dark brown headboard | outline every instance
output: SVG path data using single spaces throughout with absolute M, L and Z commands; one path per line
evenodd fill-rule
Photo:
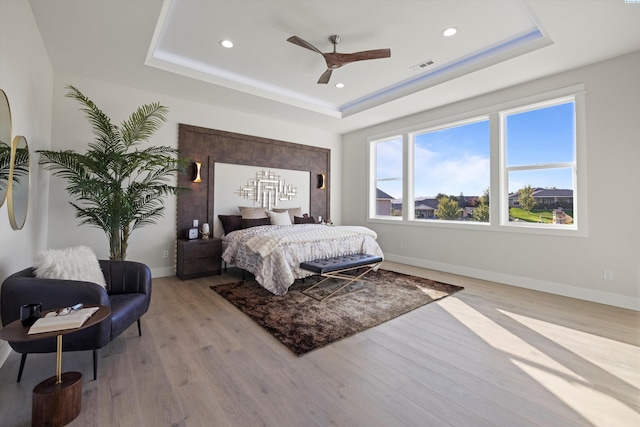
M 202 163 L 201 175 L 202 183 L 192 183 L 196 165 L 190 163 L 185 172 L 178 175 L 178 186 L 191 189 L 179 192 L 177 207 L 177 230 L 179 238 L 185 237 L 186 230 L 192 226 L 193 219 L 198 219 L 201 224 L 205 222 L 213 224 L 214 182 L 214 166 L 216 162 L 272 168 L 306 171 L 310 172 L 310 215 L 317 217 L 330 218 L 330 149 L 316 147 L 288 142 L 182 124 L 179 124 L 179 135 L 178 146 L 181 158 L 187 158 L 193 162 L 197 161 Z M 318 189 L 318 174 L 326 174 L 326 189 Z

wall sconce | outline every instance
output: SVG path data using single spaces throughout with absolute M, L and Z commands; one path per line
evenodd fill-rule
M 326 189 L 326 174 L 318 174 L 317 178 L 318 178 L 317 188 L 320 189 Z
M 195 177 L 193 180 L 193 182 L 198 183 L 202 182 L 201 177 L 201 166 L 202 166 L 201 162 L 195 162 Z

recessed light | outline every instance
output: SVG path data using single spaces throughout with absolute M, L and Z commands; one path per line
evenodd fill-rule
M 336 83 L 335 86 L 337 88 L 343 88 L 345 86 L 344 83 Z
M 457 32 L 457 28 L 453 27 L 449 27 L 442 31 L 443 36 L 448 37 L 455 35 Z
M 231 48 L 235 45 L 229 40 L 224 40 L 220 42 L 221 45 L 226 48 Z

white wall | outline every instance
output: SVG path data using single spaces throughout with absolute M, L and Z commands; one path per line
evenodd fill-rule
M 73 85 L 87 96 L 118 125 L 140 105 L 152 102 L 159 102 L 169 108 L 168 122 L 151 138 L 150 144 L 177 147 L 178 127 L 180 123 L 264 137 L 331 149 L 332 183 L 342 182 L 341 148 L 339 135 L 290 123 L 197 103 L 70 74 L 56 73 L 54 83 L 53 104 L 54 112 L 53 121 L 52 150 L 71 149 L 82 152 L 94 137 L 77 101 L 66 97 L 65 85 Z M 47 245 L 52 248 L 58 248 L 81 244 L 92 247 L 99 258 L 108 258 L 108 240 L 101 230 L 79 225 L 61 179 L 52 176 L 48 213 L 49 231 Z M 167 200 L 165 216 L 158 223 L 134 231 L 130 240 L 127 259 L 139 261 L 149 265 L 155 277 L 175 274 L 175 261 L 173 255 L 168 259 L 162 259 L 162 252 L 167 249 L 171 255 L 175 253 L 176 223 L 176 201 L 174 196 Z M 337 222 L 341 221 L 341 190 L 339 185 L 334 185 L 331 194 L 332 217 Z
M 640 51 L 625 56 L 533 82 L 347 134 L 343 139 L 343 165 L 350 165 L 343 168 L 343 223 L 367 225 L 378 232 L 380 243 L 387 259 L 400 262 L 598 302 L 640 310 L 640 251 L 637 241 L 640 236 L 640 199 L 637 195 L 640 181 L 640 131 L 638 71 L 640 67 Z M 380 134 L 483 107 L 572 85 L 583 82 L 586 87 L 587 189 L 588 237 L 560 237 L 544 235 L 450 229 L 367 222 L 367 136 Z M 603 281 L 603 268 L 614 271 L 614 281 Z
M 28 266 L 32 265 L 35 255 L 44 248 L 47 234 L 46 209 L 48 197 L 48 175 L 37 166 L 37 157 L 34 150 L 48 149 L 50 145 L 52 108 L 51 101 L 53 72 L 28 2 L 22 1 L 0 1 L 0 86 L 7 94 L 12 112 L 13 136 L 20 135 L 25 137 L 29 146 L 31 157 L 31 177 L 28 214 L 24 228 L 18 231 L 12 229 L 9 223 L 6 201 L 0 209 L 0 283 L 9 275 Z M 0 365 L 9 353 L 9 347 L 4 341 L 0 341 Z

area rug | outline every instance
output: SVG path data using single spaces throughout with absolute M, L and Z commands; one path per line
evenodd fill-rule
M 331 279 L 311 291 L 312 297 L 300 293 L 319 280 L 319 276 L 314 276 L 295 282 L 284 296 L 274 295 L 262 287 L 255 280 L 250 280 L 213 286 L 211 288 L 273 335 L 298 356 L 360 332 L 459 291 L 462 287 L 381 269 L 366 275 L 367 281 L 357 281 L 324 301 L 317 301 L 343 284 L 339 280 Z

